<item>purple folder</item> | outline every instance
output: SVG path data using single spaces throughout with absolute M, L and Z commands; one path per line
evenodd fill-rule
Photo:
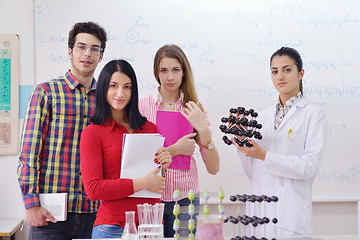
M 182 116 L 180 112 L 166 111 L 157 111 L 156 123 L 158 130 L 161 135 L 165 137 L 164 147 L 169 146 L 177 142 L 177 140 L 186 135 L 193 133 L 194 129 L 193 128 L 186 118 Z M 190 169 L 190 164 L 191 156 L 187 155 L 177 155 L 172 158 L 172 162 L 169 168 L 176 169 Z

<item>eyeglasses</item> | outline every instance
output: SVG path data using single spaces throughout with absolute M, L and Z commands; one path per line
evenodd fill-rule
M 97 46 L 92 46 L 88 47 L 88 46 L 82 43 L 77 43 L 74 45 L 74 49 L 78 52 L 82 53 L 86 53 L 89 48 L 90 48 L 90 54 L 95 56 L 99 56 L 103 51 L 103 49 L 101 47 Z

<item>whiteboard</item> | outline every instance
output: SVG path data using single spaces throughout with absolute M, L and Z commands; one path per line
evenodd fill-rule
M 70 64 L 67 54 L 67 33 L 76 21 L 96 21 L 107 30 L 109 38 L 103 62 L 99 65 L 96 76 L 105 63 L 112 59 L 121 58 L 131 62 L 138 76 L 140 96 L 144 97 L 153 93 L 157 85 L 152 73 L 153 57 L 158 48 L 165 44 L 171 43 L 178 44 L 186 53 L 190 61 L 194 72 L 197 90 L 201 101 L 209 113 L 214 139 L 221 157 L 221 171 L 215 177 L 207 174 L 204 165 L 199 158 L 200 189 L 215 192 L 222 188 L 227 196 L 248 191 L 249 182 L 244 173 L 234 147 L 225 145 L 221 139 L 222 135 L 218 127 L 222 116 L 226 116 L 230 107 L 244 106 L 259 111 L 273 103 L 277 96 L 271 81 L 269 66 L 269 59 L 273 52 L 282 46 L 290 46 L 298 50 L 303 57 L 305 73 L 304 82 L 305 95 L 326 109 L 330 127 L 330 131 L 325 154 L 320 171 L 314 183 L 314 197 L 322 198 L 359 197 L 360 181 L 359 144 L 356 138 L 360 131 L 360 80 L 359 76 L 360 62 L 359 58 L 360 50 L 360 4 L 355 0 L 334 1 L 318 0 L 289 1 L 247 0 L 229 0 L 225 1 L 213 0 L 157 0 L 147 1 L 131 0 L 75 1 L 35 0 L 34 5 L 35 52 L 36 82 L 38 83 L 65 73 Z

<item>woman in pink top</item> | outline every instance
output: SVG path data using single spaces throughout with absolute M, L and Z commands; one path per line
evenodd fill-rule
M 147 118 L 151 122 L 156 123 L 156 119 L 157 111 L 174 111 L 181 112 L 194 129 L 193 133 L 183 136 L 174 144 L 167 147 L 173 157 L 177 155 L 186 155 L 191 157 L 189 169 L 184 169 L 168 168 L 165 180 L 165 190 L 162 196 L 162 200 L 165 204 L 164 223 L 164 237 L 174 237 L 173 222 L 175 217 L 172 213 L 174 204 L 173 193 L 177 188 L 180 192 L 180 198 L 179 205 L 182 206 L 180 211 L 185 213 L 178 215 L 181 221 L 179 233 L 180 237 L 187 237 L 190 232 L 187 228 L 189 216 L 187 213 L 187 207 L 189 204 L 187 197 L 189 190 L 193 190 L 197 195 L 193 203 L 196 207 L 196 212 L 198 215 L 199 198 L 198 173 L 195 159 L 192 156 L 194 153 L 196 143 L 200 148 L 200 152 L 208 173 L 215 175 L 219 170 L 219 156 L 212 139 L 212 135 L 210 130 L 206 112 L 198 100 L 196 92 L 191 68 L 188 60 L 184 52 L 176 45 L 165 45 L 158 50 L 155 56 L 153 69 L 155 77 L 160 86 L 154 95 L 139 100 L 139 107 L 141 114 Z
M 121 238 L 125 222 L 125 211 L 133 211 L 137 212 L 137 204 L 141 204 L 148 203 L 153 204 L 161 201 L 159 198 L 134 198 L 129 196 L 141 190 L 146 190 L 157 193 L 163 193 L 165 186 L 165 178 L 156 174 L 160 171 L 160 168 L 152 169 L 148 169 L 148 175 L 135 179 L 130 179 L 120 178 L 123 134 L 132 133 L 157 133 L 157 127 L 140 115 L 138 108 L 138 92 L 135 72 L 129 63 L 123 60 L 112 60 L 104 66 L 99 76 L 96 93 L 96 104 L 95 113 L 91 120 L 91 124 L 83 130 L 80 143 L 81 164 L 81 174 L 84 186 L 87 194 L 91 200 L 101 200 L 92 232 L 92 238 Z M 162 165 L 162 169 L 166 169 L 171 162 L 171 157 L 169 151 L 162 147 L 157 153 L 154 153 L 154 162 Z

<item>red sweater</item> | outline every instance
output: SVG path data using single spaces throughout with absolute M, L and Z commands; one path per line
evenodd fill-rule
M 128 133 L 125 127 L 112 120 L 108 125 L 99 125 L 91 124 L 82 131 L 80 144 L 81 166 L 81 174 L 86 193 L 91 200 L 101 200 L 94 226 L 104 224 L 116 224 L 124 227 L 125 223 L 125 211 L 134 211 L 137 213 L 137 204 L 141 204 L 145 203 L 154 204 L 160 202 L 160 199 L 140 198 L 132 198 L 127 196 L 134 194 L 133 181 L 130 179 L 120 179 L 120 173 L 122 150 L 122 144 L 123 134 Z M 132 132 L 134 133 L 157 133 L 157 127 L 152 123 L 148 121 L 143 125 L 143 129 Z M 137 214 L 136 215 L 136 223 L 137 221 Z

